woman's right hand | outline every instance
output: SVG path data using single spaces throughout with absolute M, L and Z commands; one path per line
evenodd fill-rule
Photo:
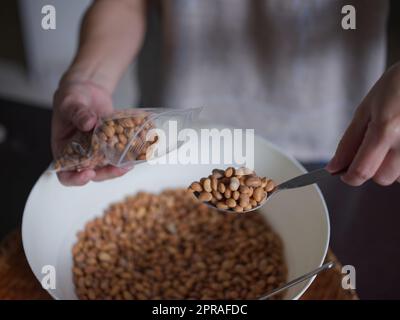
M 113 111 L 111 94 L 104 88 L 90 81 L 83 81 L 76 80 L 72 81 L 62 81 L 54 96 L 52 121 L 51 144 L 53 156 L 57 155 L 67 143 L 69 138 L 78 130 L 85 132 L 90 131 L 94 128 L 99 117 L 110 113 Z M 100 181 L 120 176 L 127 172 L 129 168 L 118 168 L 109 166 L 99 169 L 86 169 L 79 172 L 75 171 L 66 171 L 58 173 L 58 178 L 63 185 L 73 186 L 83 185 L 90 181 Z

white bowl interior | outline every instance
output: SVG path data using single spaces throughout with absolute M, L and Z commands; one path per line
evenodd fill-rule
M 22 232 L 24 249 L 30 265 L 36 277 L 41 281 L 45 275 L 42 271 L 43 266 L 50 265 L 54 266 L 56 271 L 56 288 L 47 290 L 53 297 L 59 299 L 76 299 L 72 279 L 72 258 L 71 249 L 76 240 L 77 231 L 82 230 L 85 223 L 96 216 L 100 216 L 110 203 L 121 200 L 125 197 L 141 190 L 158 193 L 166 188 L 187 187 L 191 182 L 209 174 L 214 167 L 222 167 L 214 164 L 204 165 L 161 164 L 157 165 L 144 163 L 137 166 L 131 172 L 120 178 L 99 183 L 90 183 L 82 187 L 64 187 L 59 183 L 55 174 L 44 173 L 37 182 L 30 195 L 24 211 Z M 329 220 L 326 205 L 319 190 L 316 185 L 278 193 L 261 211 L 273 228 L 282 237 L 288 269 L 288 280 L 293 279 L 320 266 L 325 258 L 329 240 Z M 258 174 L 268 176 L 280 182 L 304 172 L 303 167 L 265 140 L 256 136 L 255 141 L 255 168 Z M 287 290 L 285 299 L 298 299 L 311 283 L 313 278 Z

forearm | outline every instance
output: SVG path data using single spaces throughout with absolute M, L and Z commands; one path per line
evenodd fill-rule
M 140 49 L 143 39 L 145 30 L 146 8 L 145 0 L 97 0 L 88 10 L 83 20 L 81 27 L 79 49 L 70 67 L 62 78 L 61 82 L 82 81 L 91 81 L 112 93 L 123 73 Z

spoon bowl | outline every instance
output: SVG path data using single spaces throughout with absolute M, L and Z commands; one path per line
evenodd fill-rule
M 275 187 L 273 191 L 269 192 L 261 202 L 256 206 L 248 210 L 242 212 L 245 213 L 251 212 L 259 209 L 265 205 L 270 199 L 280 191 L 298 188 L 310 185 L 316 183 L 321 180 L 343 173 L 347 170 L 345 169 L 335 173 L 331 173 L 324 168 L 322 168 L 298 176 L 281 183 Z M 233 213 L 234 211 L 229 209 L 225 209 L 219 208 L 209 202 L 203 202 L 209 207 L 215 209 L 221 212 L 229 213 Z

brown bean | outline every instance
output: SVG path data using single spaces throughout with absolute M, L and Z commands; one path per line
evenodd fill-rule
M 228 167 L 225 171 L 224 176 L 225 174 L 225 177 L 229 178 L 234 175 L 234 168 L 232 167 Z
M 249 205 L 249 200 L 250 202 L 249 196 L 246 194 L 241 194 L 240 197 L 240 203 L 239 201 L 240 206 L 246 209 Z
M 212 193 L 213 197 L 218 200 L 220 200 L 224 197 L 223 196 L 220 192 L 213 190 Z
M 267 186 L 268 181 L 269 180 L 265 177 L 261 179 L 261 187 L 264 188 Z
M 261 186 L 261 182 L 260 178 L 253 176 L 249 176 L 251 177 L 248 177 L 245 181 L 246 186 L 251 187 L 257 187 Z
M 218 179 L 223 177 L 225 175 L 225 171 L 224 170 L 214 169 L 212 171 L 212 175 L 216 178 Z
M 250 188 L 244 185 L 241 185 L 239 188 L 239 192 L 242 194 L 249 194 L 251 193 Z
M 207 192 L 204 191 L 199 194 L 198 199 L 203 202 L 207 202 L 211 200 L 212 198 L 212 194 L 208 192 Z
M 259 187 L 255 189 L 253 195 L 254 200 L 256 200 L 258 202 L 262 201 L 265 197 L 266 193 L 262 187 Z
M 220 209 L 227 210 L 229 208 L 227 204 L 223 202 L 219 201 L 218 203 L 217 201 L 216 207 Z
M 193 182 L 190 186 L 191 189 L 197 192 L 202 192 L 203 190 L 202 185 L 201 187 L 200 183 L 196 182 Z
M 270 192 L 272 192 L 275 188 L 275 184 L 273 180 L 269 180 L 267 186 L 265 187 L 265 191 Z

